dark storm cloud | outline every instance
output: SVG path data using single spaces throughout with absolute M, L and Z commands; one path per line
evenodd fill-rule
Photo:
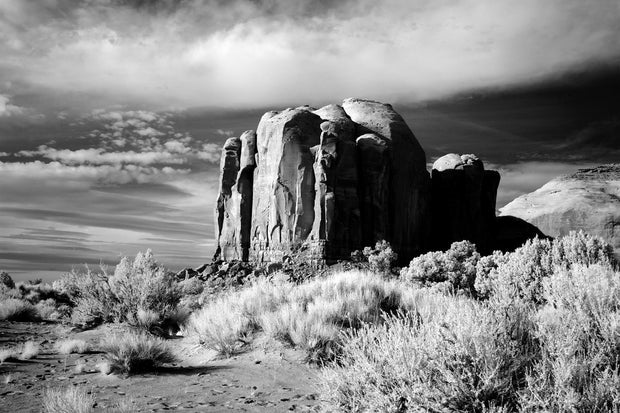
M 616 0 L 589 1 L 567 0 L 505 2 L 492 0 L 426 1 L 391 0 L 385 1 L 205 1 L 89 1 L 49 0 L 38 2 L 7 0 L 0 5 L 0 54 L 0 89 L 6 113 L 27 110 L 31 106 L 57 106 L 58 101 L 72 109 L 131 102 L 158 108 L 199 106 L 246 107 L 304 102 L 313 103 L 355 95 L 393 101 L 409 101 L 442 97 L 468 90 L 526 84 L 560 77 L 570 71 L 618 61 L 620 46 L 618 39 L 620 11 Z

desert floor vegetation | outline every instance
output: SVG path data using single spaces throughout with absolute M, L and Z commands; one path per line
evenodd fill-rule
M 246 285 L 213 293 L 198 279 L 178 280 L 155 261 L 150 251 L 131 260 L 123 259 L 111 274 L 108 270 L 75 272 L 51 286 L 39 283 L 14 283 L 4 275 L 0 280 L 0 314 L 6 319 L 51 320 L 55 311 L 65 321 L 62 339 L 32 341 L 0 349 L 0 364 L 5 368 L 29 366 L 50 356 L 58 356 L 65 375 L 77 374 L 76 380 L 135 380 L 142 371 L 168 376 L 175 371 L 191 371 L 195 367 L 177 367 L 191 357 L 220 355 L 209 363 L 234 363 L 238 358 L 259 370 L 254 361 L 258 354 L 294 354 L 298 369 L 302 357 L 318 375 L 322 402 L 326 411 L 346 411 L 577 412 L 620 411 L 620 270 L 610 247 L 600 239 L 579 232 L 553 240 L 535 238 L 513 252 L 481 256 L 474 245 L 466 241 L 454 243 L 449 250 L 422 254 L 401 270 L 393 267 L 396 256 L 386 242 L 356 254 L 362 269 L 336 271 L 297 283 L 284 274 L 255 277 Z M 48 393 L 44 402 L 67 399 L 66 406 L 79 405 L 84 395 L 57 388 Z M 9 328 L 55 328 L 61 324 L 10 323 Z M 89 332 L 76 329 L 69 334 L 70 325 L 90 327 L 109 323 Z M 172 346 L 170 338 L 180 328 L 182 335 Z M 47 342 L 43 355 L 38 358 L 39 344 Z M 18 370 L 5 370 L 13 382 Z
M 211 302 L 191 316 L 188 325 L 188 331 L 197 338 L 200 343 L 227 356 L 243 350 L 257 334 L 263 333 L 273 339 L 305 351 L 309 360 L 321 364 L 334 359 L 338 350 L 342 330 L 358 328 L 365 323 L 378 323 L 384 314 L 390 314 L 409 308 L 412 298 L 403 292 L 402 283 L 398 280 L 390 280 L 369 272 L 352 271 L 333 274 L 321 279 L 316 279 L 297 285 L 290 282 L 261 279 L 241 291 L 226 294 Z
M 94 397 L 83 387 L 73 386 L 61 388 L 48 388 L 45 392 L 43 398 L 43 411 L 46 413 L 90 413 L 95 411 L 94 407 L 95 403 Z
M 73 271 L 54 284 L 54 288 L 68 297 L 73 306 L 71 323 L 84 327 L 91 327 L 108 322 L 123 322 L 161 336 L 177 332 L 187 314 L 179 305 L 182 295 L 182 288 L 173 275 L 154 260 L 152 253 L 149 249 L 146 253 L 138 253 L 132 262 L 125 256 L 115 268 L 113 273 L 109 273 L 108 268 L 103 265 L 98 272 L 86 267 L 86 272 Z
M 54 347 L 59 354 L 67 354 L 76 353 L 81 354 L 89 352 L 91 349 L 91 345 L 85 341 L 80 339 L 64 339 L 56 342 Z
M 37 321 L 39 318 L 39 313 L 34 305 L 24 300 L 15 298 L 5 298 L 0 304 L 0 321 Z
M 175 362 L 177 359 L 167 342 L 163 339 L 148 334 L 140 331 L 140 333 L 131 333 L 119 335 L 114 335 L 102 341 L 99 347 L 105 353 L 105 357 L 108 363 L 110 371 L 129 375 L 134 373 L 152 371 L 164 364 Z
M 361 328 L 344 332 L 340 354 L 336 361 L 321 371 L 324 402 L 329 411 L 447 411 L 480 412 L 493 411 L 606 412 L 620 410 L 620 311 L 620 275 L 609 247 L 599 239 L 578 232 L 556 240 L 532 240 L 513 253 L 479 257 L 469 244 L 458 243 L 446 252 L 431 253 L 417 258 L 401 272 L 401 278 L 421 294 L 408 312 L 385 316 L 384 323 L 365 323 Z

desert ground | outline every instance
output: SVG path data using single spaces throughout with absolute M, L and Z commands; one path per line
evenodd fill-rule
M 40 353 L 28 360 L 6 361 L 0 365 L 0 412 L 42 412 L 42 396 L 46 389 L 78 386 L 87 389 L 95 399 L 95 411 L 109 411 L 154 412 L 175 410 L 220 412 L 229 411 L 255 411 L 260 412 L 289 411 L 317 411 L 316 369 L 304 363 L 300 352 L 282 347 L 279 351 L 268 345 L 259 346 L 234 358 L 220 359 L 213 353 L 199 349 L 188 339 L 181 337 L 171 340 L 171 345 L 180 362 L 160 367 L 157 371 L 129 376 L 114 374 L 102 374 L 96 366 L 103 361 L 102 353 L 95 351 L 84 354 L 59 355 L 53 345 L 58 339 L 71 338 L 83 340 L 95 346 L 106 335 L 123 331 L 125 327 L 117 325 L 107 325 L 88 331 L 78 332 L 68 326 L 58 323 L 4 322 L 0 323 L 0 348 L 31 340 L 40 345 Z

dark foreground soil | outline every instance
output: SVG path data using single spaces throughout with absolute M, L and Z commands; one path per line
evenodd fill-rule
M 219 412 L 240 411 L 263 412 L 318 411 L 317 370 L 303 363 L 300 352 L 264 344 L 234 358 L 219 360 L 186 338 L 176 338 L 169 341 L 181 361 L 176 364 L 163 367 L 154 372 L 126 377 L 101 374 L 96 367 L 104 358 L 102 353 L 60 355 L 53 348 L 57 340 L 67 338 L 82 339 L 96 346 L 105 335 L 124 330 L 122 326 L 106 326 L 90 331 L 72 333 L 69 327 L 58 324 L 12 322 L 0 322 L 0 350 L 32 339 L 41 346 L 40 353 L 29 361 L 6 361 L 0 365 L 0 412 L 41 412 L 43 395 L 47 388 L 60 388 L 68 386 L 83 386 L 94 396 L 96 410 L 110 409 L 122 403 L 130 406 L 130 412 L 152 412 L 173 410 Z M 83 363 L 84 367 L 80 373 L 76 366 Z

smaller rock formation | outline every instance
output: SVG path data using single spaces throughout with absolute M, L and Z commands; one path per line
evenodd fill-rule
M 609 164 L 590 169 L 582 169 L 574 174 L 554 179 L 535 191 L 517 198 L 501 209 L 501 216 L 512 216 L 520 218 L 536 226 L 544 233 L 554 237 L 566 235 L 572 230 L 583 230 L 593 235 L 597 235 L 608 241 L 614 248 L 616 255 L 620 258 L 620 164 Z
M 480 253 L 487 253 L 492 251 L 492 246 L 495 236 L 495 206 L 497 190 L 500 178 L 498 171 L 485 171 L 483 162 L 474 155 L 462 155 L 451 153 L 437 159 L 433 165 L 432 174 L 432 207 L 433 249 L 438 250 L 447 250 L 454 241 L 468 240 L 475 243 Z
M 218 196 L 215 207 L 215 220 L 217 249 L 215 255 L 225 257 L 225 259 L 235 259 L 238 242 L 235 229 L 239 220 L 236 210 L 231 207 L 232 187 L 235 185 L 240 167 L 241 141 L 238 137 L 228 138 L 224 145 L 220 165 L 220 178 Z

